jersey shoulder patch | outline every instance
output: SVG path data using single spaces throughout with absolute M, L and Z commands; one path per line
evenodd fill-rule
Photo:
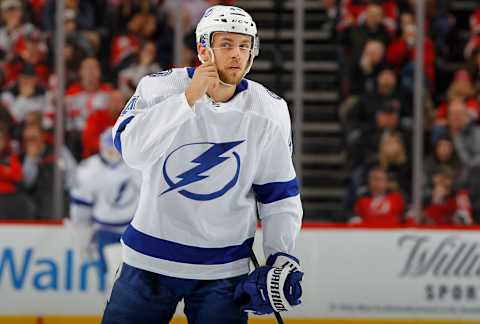
M 173 69 L 169 69 L 167 70 L 161 71 L 159 72 L 155 72 L 148 75 L 150 77 L 154 77 L 152 78 L 159 77 L 164 77 L 170 75 L 173 71 Z
M 133 95 L 135 96 L 132 96 L 123 109 L 121 113 L 121 116 L 123 116 L 134 110 L 135 110 L 139 97 L 138 95 Z

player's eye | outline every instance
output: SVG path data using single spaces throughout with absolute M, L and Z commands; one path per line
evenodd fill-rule
M 242 50 L 250 50 L 251 48 L 250 49 L 250 44 L 244 43 L 245 44 L 240 44 L 239 48 Z
M 221 48 L 226 49 L 231 49 L 233 48 L 232 44 L 228 43 L 221 43 L 220 46 Z

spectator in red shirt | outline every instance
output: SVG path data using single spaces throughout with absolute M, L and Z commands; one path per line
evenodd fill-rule
M 350 223 L 359 223 L 367 225 L 384 226 L 397 226 L 401 224 L 405 206 L 404 199 L 399 191 L 391 191 L 389 188 L 389 181 L 387 173 L 385 169 L 379 166 L 375 166 L 369 170 L 368 179 L 368 192 L 357 199 L 354 210 L 355 216 Z
M 395 67 L 398 73 L 401 73 L 401 79 L 405 78 L 405 81 L 402 81 L 402 85 L 410 84 L 408 88 L 412 88 L 413 68 L 413 64 L 415 57 L 416 26 L 413 24 L 404 24 L 402 27 L 402 32 L 401 36 L 392 42 L 387 49 L 386 58 L 387 63 Z M 434 45 L 430 38 L 426 37 L 424 43 L 424 71 L 431 86 L 432 89 L 435 79 L 435 69 L 434 65 L 436 56 Z
M 433 174 L 431 182 L 432 186 L 425 191 L 423 217 L 423 224 L 448 225 L 470 225 L 473 223 L 472 216 L 472 210 L 468 193 L 464 190 L 454 190 L 454 178 L 453 171 L 449 168 L 444 166 L 438 168 Z
M 80 66 L 79 71 L 80 82 L 74 84 L 68 88 L 65 99 L 67 114 L 66 118 L 67 144 L 77 160 L 81 159 L 83 149 L 81 136 L 86 124 L 86 121 L 89 115 L 98 110 L 106 110 L 110 93 L 112 89 L 110 85 L 102 82 L 100 65 L 97 59 L 93 57 L 88 57 L 83 60 Z
M 24 65 L 29 64 L 33 66 L 41 84 L 44 86 L 48 86 L 49 70 L 46 61 L 48 53 L 48 49 L 41 33 L 37 30 L 33 30 L 18 38 L 14 45 L 14 58 L 5 65 L 6 81 L 7 86 L 14 84 L 18 76 Z
M 113 126 L 121 111 L 125 105 L 126 97 L 120 90 L 115 90 L 110 93 L 107 110 L 98 110 L 89 115 L 82 135 L 83 145 L 83 157 L 84 159 L 99 152 L 99 139 L 102 132 L 107 128 Z
M 343 0 L 341 6 L 341 19 L 337 27 L 340 31 L 360 24 L 365 21 L 365 18 L 368 6 L 375 1 L 365 0 Z M 389 32 L 394 33 L 396 29 L 396 21 L 398 17 L 398 7 L 395 1 L 387 0 L 381 2 L 381 7 L 383 11 L 384 16 L 383 20 L 383 24 L 388 28 Z
M 24 193 L 20 191 L 20 187 L 23 175 L 22 174 L 22 166 L 18 157 L 11 149 L 7 125 L 0 124 L 0 207 L 0 219 L 9 219 L 20 218 L 29 219 L 33 218 L 35 210 L 33 203 Z
M 110 91 L 112 90 L 111 85 L 101 82 L 101 70 L 100 65 L 97 59 L 93 57 L 88 57 L 83 60 L 78 71 L 79 73 L 80 81 L 74 84 L 67 89 L 66 97 L 67 113 L 67 130 L 72 130 L 81 131 L 84 129 L 87 116 L 97 110 L 107 109 L 107 103 Z

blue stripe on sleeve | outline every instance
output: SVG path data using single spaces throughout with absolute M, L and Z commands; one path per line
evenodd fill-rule
M 114 141 L 114 145 L 117 150 L 121 155 L 122 153 L 121 138 L 120 136 L 126 127 L 128 123 L 130 123 L 134 116 L 131 116 L 122 121 L 116 131 Z
M 102 221 L 95 217 L 93 217 L 93 222 L 103 226 L 112 226 L 119 227 L 129 225 L 131 221 L 118 223 L 108 222 Z
M 207 265 L 224 264 L 250 257 L 250 253 L 253 243 L 253 237 L 248 239 L 239 245 L 230 246 L 218 248 L 205 248 L 186 245 L 154 237 L 141 232 L 136 229 L 131 225 L 129 225 L 122 236 L 122 240 L 127 246 L 140 253 L 146 255 L 156 258 L 175 262 L 191 264 Z
M 75 197 L 71 196 L 70 198 L 70 202 L 73 204 L 79 205 L 87 207 L 93 207 L 94 203 L 92 202 L 87 201 L 80 198 Z
M 295 179 L 285 182 L 274 182 L 261 185 L 257 185 L 253 184 L 253 191 L 255 192 L 257 199 L 261 203 L 266 204 L 278 201 L 287 198 L 295 196 L 299 194 L 299 188 L 297 178 L 293 178 Z

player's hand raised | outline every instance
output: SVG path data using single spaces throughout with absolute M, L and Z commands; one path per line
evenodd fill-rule
M 204 95 L 209 87 L 210 86 L 214 89 L 219 86 L 219 81 L 220 81 L 218 73 L 216 66 L 213 61 L 213 55 L 209 55 L 209 59 L 204 63 L 196 68 L 191 83 L 185 92 L 186 97 L 188 102 L 190 106 L 194 105 L 196 101 Z

